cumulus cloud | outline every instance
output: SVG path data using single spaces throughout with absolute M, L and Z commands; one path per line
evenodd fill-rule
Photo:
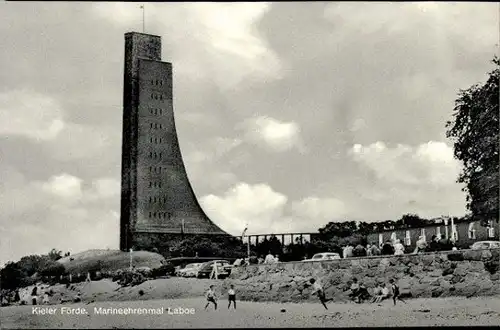
M 256 118 L 248 119 L 237 126 L 237 129 L 243 129 L 244 131 L 245 140 L 263 147 L 269 150 L 279 152 L 284 152 L 296 148 L 301 152 L 305 152 L 305 148 L 301 136 L 301 131 L 299 125 L 295 122 L 283 122 L 273 118 L 264 116 L 260 116 Z
M 78 199 L 82 197 L 82 180 L 74 176 L 65 173 L 63 174 L 54 176 L 50 178 L 48 182 L 41 183 L 42 189 L 49 193 L 53 194 L 59 197 L 66 199 Z
M 311 196 L 299 201 L 292 202 L 291 208 L 294 214 L 302 218 L 313 219 L 317 221 L 331 221 L 335 219 L 340 219 L 348 213 L 346 206 L 343 201 L 335 198 L 320 198 L 315 196 Z
M 304 232 L 315 232 L 330 221 L 339 220 L 347 213 L 346 205 L 338 198 L 310 196 L 298 201 L 293 201 L 288 205 L 288 197 L 284 194 L 276 191 L 267 184 L 251 184 L 239 182 L 220 196 L 211 194 L 201 198 L 201 204 L 208 216 L 225 230 L 234 235 L 239 235 L 248 223 L 248 234 Z
M 54 248 L 76 252 L 92 248 L 118 248 L 119 216 L 118 210 L 119 206 L 119 184 L 117 180 L 112 178 L 97 178 L 86 188 L 82 179 L 67 173 L 57 174 L 43 181 L 28 181 L 14 169 L 2 168 L 0 172 L 4 174 L 9 174 L 10 179 L 0 186 L 0 195 L 4 196 L 0 201 L 3 216 L 0 221 L 0 235 L 9 239 L 0 240 L 0 264 L 12 259 L 35 253 L 45 253 Z
M 46 95 L 26 90 L 14 90 L 0 94 L 0 135 L 21 136 L 36 140 L 51 140 L 57 137 L 58 135 L 65 126 L 62 116 L 63 112 L 57 101 Z
M 279 229 L 282 224 L 280 220 L 283 216 L 283 211 L 288 199 L 284 194 L 275 191 L 267 184 L 258 184 L 252 185 L 244 182 L 240 182 L 224 193 L 223 196 L 217 196 L 212 194 L 204 196 L 200 199 L 201 204 L 208 215 L 220 226 L 230 233 L 235 235 L 239 235 L 247 223 L 249 224 L 249 232 L 260 233 Z
M 439 186 L 454 184 L 460 172 L 460 163 L 453 156 L 453 149 L 444 142 L 429 141 L 416 147 L 400 144 L 394 147 L 387 147 L 384 143 L 380 141 L 367 146 L 363 146 L 359 144 L 354 145 L 350 151 L 350 153 L 354 160 L 373 171 L 378 178 L 390 182 L 396 182 L 415 185 L 428 184 Z
M 269 3 L 237 3 L 155 4 L 146 4 L 146 16 L 147 24 L 155 27 L 155 34 L 167 36 L 176 36 L 169 39 L 172 44 L 170 55 L 177 68 L 176 72 L 198 79 L 210 79 L 216 82 L 220 88 L 225 89 L 232 88 L 241 82 L 243 78 L 256 77 L 279 78 L 280 70 L 280 61 L 259 35 L 254 26 L 269 9 Z M 104 18 L 112 21 L 120 25 L 137 26 L 137 31 L 141 25 L 141 16 L 137 4 L 116 3 L 94 4 L 94 10 Z
M 237 178 L 235 174 L 231 172 L 230 168 L 231 162 L 228 158 L 228 154 L 234 150 L 242 144 L 242 140 L 236 138 L 216 137 L 199 144 L 188 143 L 185 147 L 183 153 L 183 158 L 190 181 L 198 184 L 192 188 L 196 191 L 203 191 L 207 189 L 213 190 L 226 189 L 231 185 L 237 182 Z M 222 159 L 228 160 L 226 162 L 218 162 Z
M 54 158 L 61 161 L 76 160 L 87 158 L 91 158 L 98 159 L 102 157 L 111 150 L 115 150 L 119 155 L 120 149 L 120 130 L 119 125 L 114 126 L 94 126 L 79 124 L 68 123 L 60 132 L 56 140 L 52 143 L 47 145 L 49 151 Z

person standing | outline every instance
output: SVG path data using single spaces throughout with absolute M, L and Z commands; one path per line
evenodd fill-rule
M 399 239 L 396 239 L 394 246 L 394 255 L 404 255 L 405 249 L 404 245 L 403 245 Z
M 313 289 L 312 294 L 317 294 L 318 297 L 321 303 L 324 307 L 327 311 L 328 309 L 326 305 L 326 302 L 333 300 L 331 299 L 327 299 L 325 296 L 325 294 L 323 288 L 320 283 L 319 283 L 313 278 L 311 278 L 310 281 L 311 285 L 312 283 Z
M 207 304 L 205 306 L 205 311 L 211 302 L 212 304 L 213 302 L 216 311 L 217 309 L 217 302 L 216 295 L 214 289 L 214 285 L 210 285 L 209 289 L 206 293 Z
M 392 245 L 390 240 L 388 240 L 383 244 L 382 248 L 382 252 L 381 250 L 382 255 L 393 255 L 394 253 L 394 249 L 393 245 Z
M 230 309 L 231 303 L 232 301 L 234 305 L 234 309 L 236 309 L 236 297 L 234 287 L 233 283 L 232 285 L 231 283 L 230 288 L 228 291 L 228 300 L 229 304 L 228 305 L 228 309 Z
M 270 264 L 274 263 L 274 256 L 269 252 L 266 256 L 264 262 L 266 264 Z
M 37 286 L 35 286 L 32 291 L 31 294 L 32 299 L 32 303 L 33 305 L 37 305 L 37 302 L 38 298 L 37 296 L 38 292 L 37 294 L 38 289 Z
M 352 258 L 354 256 L 353 253 L 354 247 L 350 244 L 348 244 L 346 248 L 346 258 Z
M 394 279 L 390 279 L 391 289 L 392 292 L 394 305 L 396 305 L 396 300 L 399 300 L 406 304 L 406 302 L 400 297 L 400 293 L 399 286 L 395 283 Z
M 421 253 L 425 252 L 426 246 L 427 248 L 427 242 L 426 244 L 425 237 L 423 236 L 419 236 L 419 238 L 416 243 L 416 246 L 415 253 Z

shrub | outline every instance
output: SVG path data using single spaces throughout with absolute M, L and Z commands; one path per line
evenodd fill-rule
M 13 289 L 21 286 L 23 281 L 26 277 L 24 275 L 22 270 L 17 263 L 9 262 L 0 270 L 0 282 L 2 286 L 2 289 Z
M 53 262 L 48 262 L 40 271 L 40 276 L 48 277 L 53 276 L 54 276 L 58 279 L 61 275 L 65 275 L 66 271 L 64 266 L 56 261 L 51 261 Z
M 121 272 L 121 277 L 118 283 L 122 286 L 133 286 L 138 285 L 144 282 L 145 282 L 146 278 L 139 272 L 132 270 L 133 271 L 128 270 Z
M 168 263 L 156 268 L 154 268 L 151 272 L 151 276 L 155 278 L 158 277 L 164 276 L 166 275 L 173 276 L 175 272 L 175 268 L 173 264 L 169 263 Z

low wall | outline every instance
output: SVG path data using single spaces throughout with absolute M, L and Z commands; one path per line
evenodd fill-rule
M 339 301 L 347 301 L 351 282 L 354 277 L 363 282 L 371 293 L 377 282 L 386 284 L 392 277 L 398 281 L 402 294 L 413 297 L 434 297 L 488 295 L 500 294 L 500 272 L 499 267 L 500 249 L 493 250 L 466 250 L 398 256 L 379 256 L 315 262 L 292 262 L 241 267 L 235 267 L 230 277 L 224 281 L 223 292 L 227 292 L 228 286 L 233 283 L 240 300 L 260 301 L 297 302 L 307 300 L 316 300 L 316 296 L 311 296 L 311 288 L 308 282 L 313 276 L 322 283 L 327 297 Z

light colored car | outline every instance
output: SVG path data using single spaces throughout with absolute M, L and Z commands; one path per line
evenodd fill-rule
M 310 259 L 301 260 L 304 262 L 322 261 L 327 260 L 336 260 L 341 259 L 340 255 L 338 253 L 326 252 L 324 253 L 318 253 L 314 255 L 312 255 L 314 256 Z
M 489 249 L 491 249 L 500 248 L 500 241 L 478 241 L 480 242 L 475 242 L 470 248 L 474 250 Z
M 200 269 L 203 264 L 204 263 L 191 263 L 193 264 L 189 264 L 185 267 L 177 271 L 178 276 L 185 277 L 197 277 L 199 269 Z

